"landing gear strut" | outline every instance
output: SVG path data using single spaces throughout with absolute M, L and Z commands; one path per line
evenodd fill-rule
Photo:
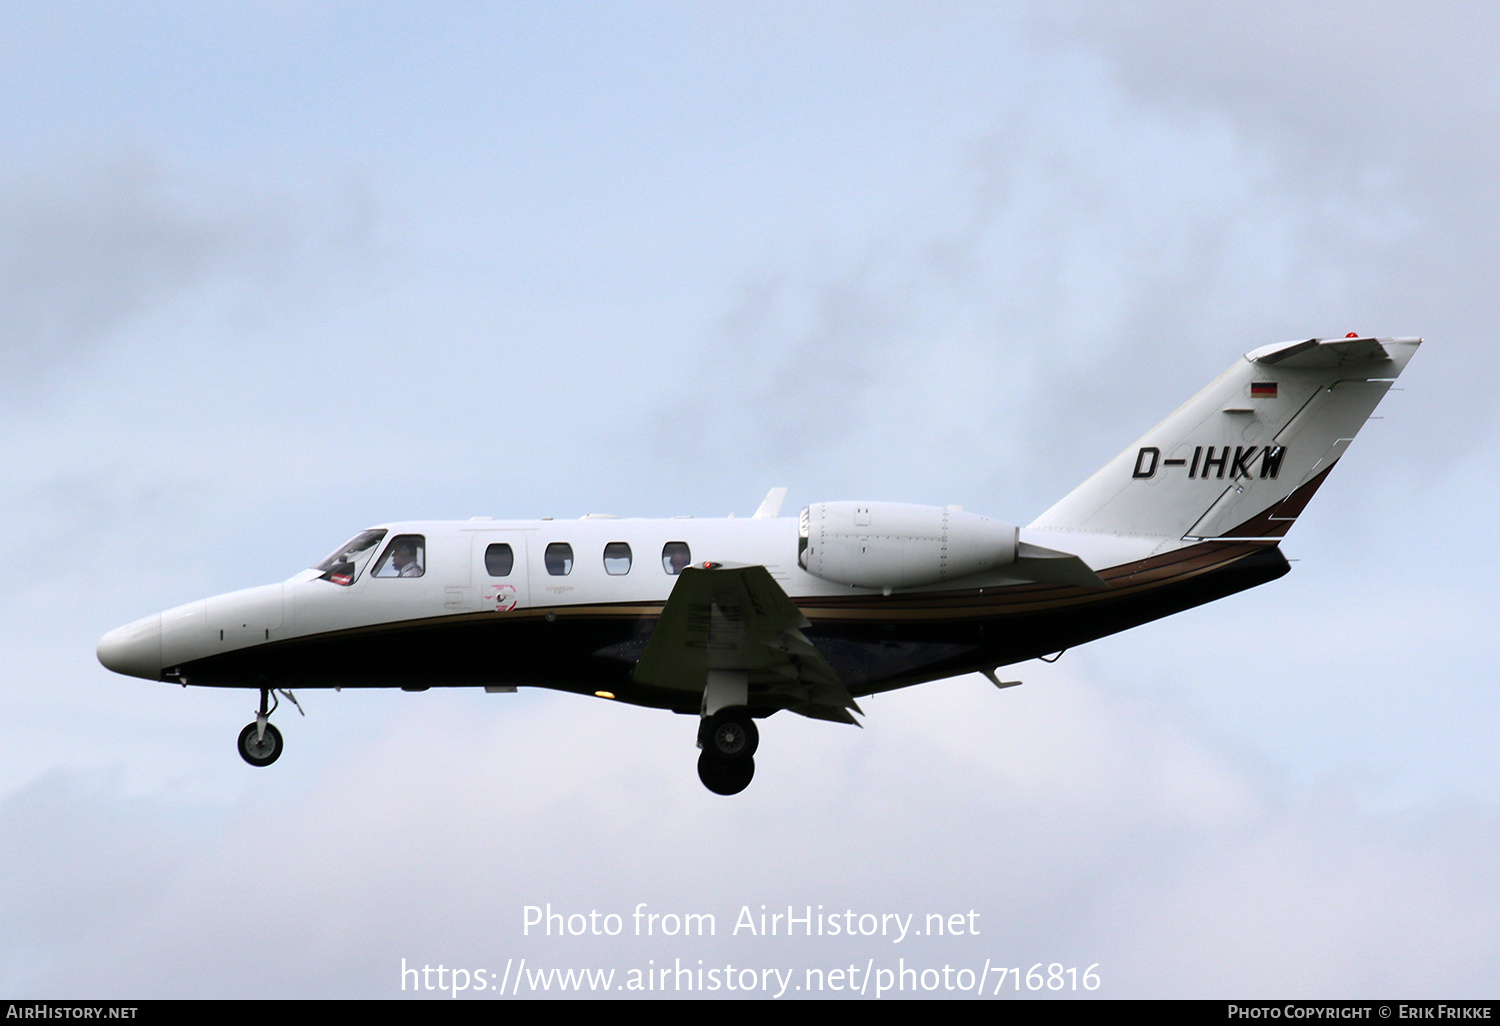
M 283 749 L 282 735 L 276 727 L 268 722 L 268 717 L 279 705 L 279 699 L 268 709 L 268 702 L 272 696 L 271 689 L 261 688 L 260 693 L 260 707 L 255 721 L 247 725 L 241 732 L 238 739 L 238 749 L 243 759 L 252 766 L 262 767 L 271 765 L 279 758 Z
M 700 720 L 698 744 L 702 750 L 698 762 L 699 778 L 711 792 L 722 795 L 737 794 L 748 786 L 754 775 L 754 754 L 758 747 L 758 731 L 748 711 L 741 706 L 722 709 Z

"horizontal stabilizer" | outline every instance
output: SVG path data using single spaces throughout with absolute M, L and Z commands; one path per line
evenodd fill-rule
M 1022 541 L 1018 543 L 1016 560 L 1003 571 L 1006 575 L 1040 583 L 1071 585 L 1097 589 L 1109 587 L 1108 583 L 1100 577 L 1078 556 Z
M 1263 365 L 1287 368 L 1333 368 L 1346 365 L 1390 361 L 1392 357 L 1377 338 L 1346 338 L 1328 340 L 1312 339 L 1277 344 L 1260 348 L 1246 354 L 1247 359 Z

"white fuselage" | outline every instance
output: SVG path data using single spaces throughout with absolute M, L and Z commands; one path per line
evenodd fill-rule
M 424 571 L 419 577 L 374 576 L 372 558 L 349 586 L 332 584 L 315 569 L 304 570 L 284 582 L 237 591 L 179 606 L 119 628 L 100 649 L 107 654 L 129 648 L 131 673 L 156 679 L 162 670 L 218 654 L 273 642 L 421 619 L 487 612 L 499 618 L 531 611 L 582 606 L 662 606 L 677 582 L 664 553 L 668 546 L 686 545 L 690 563 L 761 564 L 794 600 L 878 593 L 878 589 L 853 587 L 819 579 L 798 566 L 798 523 L 796 518 L 650 519 L 593 515 L 574 520 L 491 520 L 395 522 L 373 528 L 386 531 L 382 544 L 400 536 L 419 536 L 425 543 Z M 1154 542 L 1101 536 L 1091 539 L 1101 558 L 1123 563 L 1160 547 Z M 496 544 L 509 545 L 514 558 L 506 574 L 495 574 L 486 563 L 486 551 Z M 969 589 L 1021 583 L 999 571 L 966 577 L 958 584 Z M 549 569 L 546 553 L 552 545 L 567 545 L 573 556 L 565 574 L 555 560 Z M 628 566 L 619 557 L 606 562 L 606 547 L 628 545 Z M 1023 530 L 1022 538 L 1050 543 L 1052 532 Z M 1071 533 L 1066 541 L 1077 548 L 1081 538 Z M 908 593 L 932 590 L 935 586 L 902 590 Z

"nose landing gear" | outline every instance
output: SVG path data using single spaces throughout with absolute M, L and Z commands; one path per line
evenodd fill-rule
M 252 766 L 263 767 L 274 763 L 283 751 L 283 740 L 278 728 L 269 723 L 262 724 L 259 716 L 256 722 L 249 723 L 241 732 L 238 741 L 238 749 L 243 759 Z
M 698 744 L 702 750 L 698 762 L 699 779 L 713 793 L 727 796 L 739 793 L 749 785 L 754 775 L 754 754 L 758 747 L 758 731 L 748 711 L 741 706 L 723 709 L 700 720 Z
M 275 703 L 268 708 L 268 702 L 274 697 L 272 689 L 262 688 L 260 692 L 260 707 L 255 721 L 247 725 L 240 733 L 238 740 L 238 750 L 243 759 L 252 766 L 261 767 L 269 766 L 277 760 L 282 753 L 284 745 L 282 736 L 278 728 L 268 722 L 268 718 L 279 706 L 279 697 L 275 697 Z M 280 694 L 285 694 L 302 713 L 300 705 L 291 691 L 281 690 Z

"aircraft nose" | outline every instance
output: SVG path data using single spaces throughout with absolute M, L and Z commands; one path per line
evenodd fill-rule
M 114 672 L 154 680 L 160 680 L 162 667 L 161 620 L 160 613 L 109 632 L 103 637 L 97 646 L 97 656 L 102 665 Z

